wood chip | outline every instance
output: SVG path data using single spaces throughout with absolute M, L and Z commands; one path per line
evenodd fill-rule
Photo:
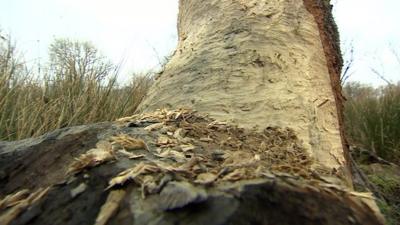
M 372 193 L 370 192 L 357 192 L 354 191 L 350 192 L 350 195 L 360 198 L 366 199 L 373 200 L 375 199 Z
M 157 141 L 156 145 L 160 147 L 171 147 L 176 145 L 177 143 L 177 141 L 176 140 L 163 135 L 164 136 L 160 136 Z
M 186 162 L 186 163 L 178 167 L 172 166 L 171 164 L 162 162 L 160 161 L 156 161 L 158 162 L 155 162 L 160 169 L 162 171 L 165 173 L 175 173 L 182 174 L 190 176 L 192 176 L 192 172 L 190 169 L 183 165 L 185 165 L 190 162 Z
M 109 193 L 109 194 L 106 201 L 101 208 L 99 213 L 96 219 L 95 225 L 106 225 L 109 220 L 116 212 L 121 202 L 124 198 L 126 194 L 126 190 L 114 190 Z
M 129 150 L 139 150 L 141 149 L 148 150 L 148 148 L 146 144 L 143 140 L 138 138 L 134 138 L 130 136 L 125 134 L 120 134 L 122 135 L 115 136 L 110 139 L 112 139 L 112 143 L 115 144 L 122 146 L 124 149 Z
M 71 193 L 71 197 L 74 198 L 81 194 L 82 193 L 87 189 L 87 185 L 85 183 L 81 183 L 81 184 L 76 187 L 77 188 L 72 189 L 70 193 Z
M 120 150 L 117 152 L 129 158 L 130 159 L 135 159 L 142 158 L 146 156 L 145 154 L 135 154 L 131 152 L 125 151 L 127 150 L 121 149 L 123 150 Z
M 208 137 L 205 137 L 198 139 L 203 142 L 211 142 L 214 140 L 212 138 Z
M 97 142 L 96 144 L 96 148 L 99 149 L 105 150 L 108 151 L 112 151 L 112 146 L 110 142 L 108 141 L 100 140 L 102 141 Z
M 138 115 L 132 115 L 134 116 L 125 117 L 117 119 L 116 122 L 124 123 L 127 122 L 131 122 L 131 121 L 136 119 L 140 116 Z
M 200 174 L 199 174 L 194 182 L 196 183 L 205 185 L 213 183 L 218 177 L 218 175 L 211 173 L 202 173 Z
M 28 189 L 24 189 L 22 190 L 17 192 L 13 194 L 7 195 L 4 199 L 0 200 L 0 210 L 2 210 L 6 208 L 11 207 L 17 204 L 22 200 L 29 196 L 29 191 Z
M 128 169 L 122 172 L 115 177 L 110 180 L 109 185 L 107 189 L 111 188 L 117 185 L 122 185 L 126 183 L 126 182 L 130 180 L 134 180 L 137 176 L 144 174 L 148 174 L 153 173 L 160 172 L 160 168 L 156 165 L 147 164 L 143 162 L 141 162 L 133 168 Z
M 232 172 L 227 174 L 222 180 L 227 181 L 236 181 L 241 180 L 246 178 L 246 170 L 243 168 L 239 168 L 241 169 L 237 169 Z
M 7 211 L 0 216 L 0 224 L 3 225 L 7 225 L 9 224 L 24 211 L 29 207 L 46 195 L 50 189 L 50 187 L 46 188 L 40 188 L 35 192 L 31 194 L 27 197 L 26 198 L 19 201 L 18 200 L 18 204 L 17 204 L 12 207 Z
M 217 128 L 221 126 L 225 126 L 228 124 L 225 122 L 218 121 L 214 121 L 210 123 L 207 125 L 207 128 Z
M 94 148 L 96 149 L 92 149 L 81 155 L 75 161 L 71 163 L 67 171 L 67 174 L 74 174 L 78 173 L 84 169 L 94 167 L 105 162 L 115 159 L 114 155 L 112 150 L 108 149 L 98 148 Z
M 159 145 L 165 145 L 169 143 L 170 138 L 169 138 L 165 136 L 160 136 L 157 141 L 157 145 L 161 146 Z
M 164 125 L 164 123 L 157 123 L 150 125 L 144 128 L 146 131 L 153 131 L 161 129 Z
M 155 154 L 157 157 L 164 158 L 172 159 L 176 161 L 177 162 L 186 162 L 187 160 L 185 154 L 182 154 L 184 153 L 169 149 L 159 154 Z
M 181 128 L 179 128 L 173 133 L 173 137 L 177 139 L 177 140 L 182 142 L 184 140 L 185 136 L 185 131 Z
M 191 151 L 196 149 L 196 146 L 195 146 L 191 144 L 184 144 L 186 145 L 181 145 L 179 146 L 183 152 L 186 152 Z
M 226 158 L 223 164 L 224 167 L 241 166 L 245 166 L 253 164 L 255 160 L 254 159 L 254 155 L 249 152 L 236 151 L 234 152 L 225 152 L 225 156 Z

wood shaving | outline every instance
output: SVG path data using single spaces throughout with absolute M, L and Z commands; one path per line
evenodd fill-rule
M 154 154 L 157 156 L 163 158 L 167 158 L 172 159 L 177 162 L 183 162 L 187 161 L 186 156 L 181 152 L 179 152 L 174 150 L 168 149 L 167 150 L 159 154 Z
M 150 132 L 153 131 L 161 129 L 164 125 L 164 123 L 156 123 L 151 125 L 150 125 L 144 128 L 145 130 Z
M 112 152 L 110 151 L 112 151 L 112 146 L 110 142 L 108 141 L 102 141 L 104 140 L 97 142 L 96 144 L 96 148 L 98 149 L 102 149 L 108 151 Z
M 95 222 L 95 225 L 106 225 L 110 218 L 115 214 L 118 209 L 121 202 L 124 198 L 126 194 L 126 190 L 114 190 L 109 193 L 109 194 L 106 201 L 101 208 Z
M 156 165 L 152 164 L 147 164 L 143 162 L 141 162 L 133 168 L 128 169 L 122 172 L 115 177 L 111 179 L 107 188 L 108 189 L 109 189 L 117 185 L 121 185 L 125 184 L 128 180 L 133 180 L 140 175 L 147 175 L 145 174 L 160 172 L 160 168 Z
M 75 174 L 81 172 L 83 169 L 88 168 L 94 167 L 108 161 L 115 159 L 114 154 L 112 150 L 108 148 L 104 149 L 105 148 L 94 148 L 81 155 L 73 162 L 72 162 L 67 171 L 67 174 Z M 99 147 L 101 146 L 100 144 Z
M 182 128 L 178 128 L 173 134 L 173 137 L 177 139 L 177 140 L 181 142 L 184 141 L 184 140 L 186 133 Z
M 137 117 L 140 115 L 132 115 L 132 116 L 120 118 L 116 120 L 116 122 L 125 123 L 130 122 L 139 118 Z
M 192 144 L 184 144 L 179 146 L 182 151 L 185 152 L 192 151 L 196 149 L 196 148 L 197 147 Z
M 142 158 L 146 156 L 145 154 L 135 154 L 131 152 L 125 151 L 127 150 L 121 149 L 123 150 L 119 150 L 118 153 L 127 157 L 130 159 L 137 159 Z
M 71 193 L 71 197 L 74 198 L 81 194 L 82 193 L 87 189 L 87 185 L 85 183 L 81 183 L 81 184 L 76 187 L 77 188 L 72 189 L 70 193 Z
M 243 168 L 239 168 L 241 169 L 237 169 L 232 172 L 227 174 L 222 180 L 227 181 L 236 181 L 246 179 L 247 175 L 246 177 L 246 170 Z
M 177 143 L 177 141 L 176 140 L 163 135 L 164 136 L 160 136 L 157 141 L 156 145 L 160 147 L 174 147 Z
M 13 194 L 7 195 L 4 199 L 0 200 L 0 210 L 2 210 L 6 208 L 11 207 L 18 204 L 19 202 L 29 196 L 29 191 L 28 189 L 24 189 L 22 190 L 17 192 Z
M 196 183 L 205 185 L 213 183 L 218 177 L 218 175 L 217 174 L 209 173 L 203 173 L 199 174 L 194 182 Z
M 211 142 L 214 140 L 212 138 L 208 137 L 202 137 L 204 138 L 200 138 L 199 140 L 205 142 Z
M 126 150 L 139 150 L 141 149 L 148 150 L 148 148 L 146 144 L 142 139 L 134 138 L 128 135 L 124 134 L 120 134 L 120 135 L 112 137 L 111 140 L 112 140 L 112 144 L 120 145 L 121 146 Z
M 16 202 L 18 204 L 15 204 L 8 210 L 4 213 L 0 215 L 0 224 L 3 225 L 7 225 L 9 224 L 24 211 L 47 194 L 50 189 L 50 187 L 46 188 L 40 188 L 36 191 L 32 193 L 27 196 L 25 190 L 22 191 L 24 192 L 23 196 L 27 197 Z M 14 196 L 15 199 L 15 197 L 18 193 L 17 192 Z M 20 193 L 19 196 L 22 196 Z
M 192 176 L 193 174 L 193 172 L 191 170 L 186 167 L 182 166 L 177 166 L 179 167 L 169 164 L 170 163 L 165 163 L 158 161 L 159 162 L 155 162 L 159 168 L 160 168 L 162 172 L 167 173 L 184 174 L 182 175 Z

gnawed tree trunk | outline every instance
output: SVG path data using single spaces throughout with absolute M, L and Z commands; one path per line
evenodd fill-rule
M 261 129 L 271 126 L 289 127 L 295 130 L 296 134 L 303 142 L 307 150 L 316 160 L 315 167 L 330 170 L 346 179 L 350 183 L 346 160 L 347 149 L 342 136 L 342 102 L 339 78 L 342 61 L 339 48 L 337 31 L 331 15 L 329 1 L 313 0 L 224 0 L 215 1 L 188 0 L 180 2 L 180 8 L 178 28 L 179 34 L 179 43 L 175 53 L 141 105 L 141 110 L 148 111 L 164 107 L 189 107 L 208 114 L 215 119 L 232 122 L 242 127 L 251 128 L 255 126 Z
M 338 77 L 341 62 L 336 33 L 327 1 L 305 0 L 246 1 L 242 0 L 180 0 L 179 45 L 175 54 L 141 106 L 146 113 L 122 119 L 116 122 L 90 125 L 61 129 L 37 138 L 14 142 L 0 143 L 0 224 L 94 224 L 98 225 L 111 224 L 205 224 L 209 225 L 238 224 L 383 224 L 378 211 L 371 204 L 369 195 L 353 192 L 346 167 L 344 142 L 341 138 L 341 101 Z M 164 106 L 174 108 L 191 107 L 218 120 L 188 110 L 154 110 Z M 258 129 L 249 129 L 256 125 Z

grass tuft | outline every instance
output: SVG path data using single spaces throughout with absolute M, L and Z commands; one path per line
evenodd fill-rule
M 26 66 L 18 56 L 15 44 L 8 40 L 0 42 L 0 141 L 8 141 L 37 136 L 52 130 L 68 126 L 115 120 L 117 118 L 133 114 L 144 96 L 153 79 L 151 75 L 134 75 L 128 84 L 120 85 L 116 82 L 118 74 L 118 67 L 111 64 L 103 57 L 98 52 L 93 46 L 86 42 L 79 42 L 62 39 L 54 41 L 50 48 L 50 64 L 43 77 L 39 78 L 27 70 Z

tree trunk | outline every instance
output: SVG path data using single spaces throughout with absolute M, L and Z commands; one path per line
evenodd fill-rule
M 346 160 L 347 148 L 343 139 L 342 122 L 342 99 L 339 78 L 342 62 L 337 31 L 331 15 L 329 1 L 315 0 L 222 0 L 218 1 L 186 0 L 180 2 L 180 8 L 178 28 L 179 42 L 175 53 L 141 105 L 142 112 L 165 107 L 189 107 L 208 114 L 218 120 L 233 122 L 242 127 L 251 128 L 255 126 L 260 129 L 277 126 L 293 128 L 306 148 L 316 161 L 315 167 L 327 169 L 343 177 L 351 185 Z
M 351 180 L 346 163 L 346 146 L 341 134 L 342 112 L 339 78 L 341 62 L 337 35 L 327 0 L 181 0 L 179 18 L 179 45 L 174 55 L 142 104 L 140 109 L 147 112 L 113 122 L 61 129 L 37 138 L 13 142 L 0 142 L 0 225 L 45 224 L 88 224 L 103 225 L 120 224 L 188 225 L 301 224 L 364 225 L 383 224 L 383 220 L 374 205 L 373 198 L 367 194 L 354 192 L 351 188 Z M 165 106 L 174 108 L 170 110 L 154 110 Z M 195 108 L 197 113 L 179 107 Z

